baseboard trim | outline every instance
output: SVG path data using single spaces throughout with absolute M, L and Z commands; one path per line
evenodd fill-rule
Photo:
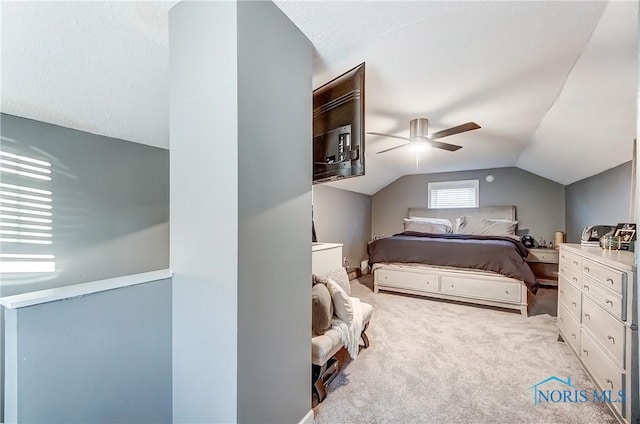
M 301 424 L 313 424 L 314 418 L 314 413 L 312 409 L 302 418 L 302 420 L 298 423 Z

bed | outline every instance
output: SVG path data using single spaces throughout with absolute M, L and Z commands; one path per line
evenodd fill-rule
M 382 290 L 519 310 L 523 316 L 527 316 L 528 292 L 536 293 L 537 282 L 525 259 L 529 252 L 520 243 L 508 237 L 445 234 L 441 235 L 405 232 L 394 236 L 374 241 L 368 247 L 374 278 L 374 291 Z M 410 208 L 407 217 L 443 218 L 455 223 L 456 218 L 465 215 L 477 218 L 516 221 L 516 206 L 490 206 L 470 209 L 432 209 Z

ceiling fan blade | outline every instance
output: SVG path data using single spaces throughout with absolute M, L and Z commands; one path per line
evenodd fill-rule
M 439 142 L 431 140 L 429 140 L 430 143 L 432 147 L 449 151 L 456 151 L 462 148 L 462 146 Z
M 386 134 L 374 132 L 367 132 L 366 134 L 374 135 L 379 136 L 386 137 L 395 138 L 407 141 L 410 141 L 410 139 L 406 137 L 397 136 Z
M 464 124 L 463 124 L 430 134 L 427 136 L 431 139 L 434 140 L 445 137 L 482 128 L 474 122 L 469 122 Z
M 379 154 L 387 152 L 404 147 L 408 145 L 410 143 L 406 143 L 408 144 L 405 144 L 391 148 L 381 151 L 380 151 L 375 154 Z M 443 142 L 442 144 L 444 144 Z

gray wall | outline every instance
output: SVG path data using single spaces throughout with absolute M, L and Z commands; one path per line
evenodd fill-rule
M 390 235 L 403 230 L 403 220 L 406 216 L 409 207 L 427 207 L 427 183 L 433 182 L 478 179 L 480 183 L 479 206 L 502 205 L 515 205 L 517 209 L 518 227 L 521 234 L 525 229 L 537 239 L 552 240 L 554 231 L 565 231 L 565 190 L 563 185 L 514 167 L 471 171 L 429 174 L 411 175 L 402 177 L 375 194 L 372 203 L 372 235 Z M 491 183 L 487 183 L 484 178 L 491 173 L 496 179 Z
M 238 121 L 239 188 L 238 313 L 238 423 L 297 423 L 311 410 L 311 343 L 311 287 L 309 283 L 311 265 L 311 212 L 312 44 L 272 2 L 240 2 L 238 6 Z
M 298 422 L 310 411 L 310 365 L 311 175 L 311 85 L 312 45 L 271 2 L 181 2 L 170 11 L 171 113 L 171 266 L 174 273 L 173 324 L 174 422 Z
M 167 150 L 88 133 L 2 113 L 0 119 L 3 151 L 46 161 L 52 163 L 52 179 L 49 183 L 2 172 L 2 182 L 44 189 L 52 191 L 53 219 L 53 244 L 44 248 L 41 253 L 55 254 L 56 272 L 44 274 L 2 274 L 0 289 L 3 296 L 167 268 L 169 264 L 169 154 Z M 9 253 L 15 244 L 2 243 L 2 250 Z
M 237 205 L 238 201 L 237 180 L 238 171 L 237 138 L 237 95 L 236 2 L 179 2 L 169 13 L 170 92 L 171 268 L 173 272 L 173 417 L 175 423 L 220 422 L 237 422 L 237 256 L 238 244 Z
M 314 220 L 318 241 L 323 242 L 343 243 L 343 256 L 346 256 L 350 266 L 359 267 L 360 261 L 367 258 L 367 244 L 371 238 L 371 228 L 372 196 L 318 184 L 313 186 L 313 208 Z
M 579 243 L 583 228 L 588 225 L 614 225 L 624 222 L 635 222 L 635 217 L 629 217 L 631 191 L 632 163 L 630 161 L 616 167 L 566 186 L 566 219 L 567 241 L 573 243 Z
M 81 423 L 98 422 L 121 423 L 154 423 L 171 422 L 171 279 L 159 281 L 102 292 L 96 294 L 7 311 L 7 359 L 11 365 L 7 370 L 7 381 L 12 393 L 18 395 L 7 402 L 6 422 L 53 423 Z

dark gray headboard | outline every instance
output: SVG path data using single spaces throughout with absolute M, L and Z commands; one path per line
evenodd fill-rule
M 487 206 L 476 208 L 435 209 L 415 208 L 408 208 L 408 217 L 412 216 L 419 217 L 444 218 L 448 219 L 453 223 L 455 223 L 456 218 L 465 215 L 481 218 L 496 219 L 508 219 L 514 221 L 516 220 L 516 207 L 512 205 L 510 206 Z

